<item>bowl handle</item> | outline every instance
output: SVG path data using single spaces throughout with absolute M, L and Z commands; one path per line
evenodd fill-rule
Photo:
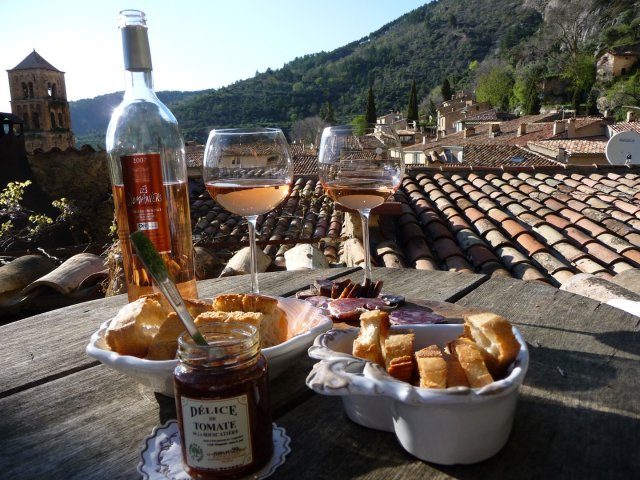
M 326 395 L 371 395 L 383 393 L 381 390 L 379 380 L 375 380 L 381 375 L 387 375 L 383 368 L 359 358 L 347 355 L 336 357 L 334 351 L 334 356 L 329 359 L 324 359 L 314 365 L 306 380 L 307 386 L 318 393 Z

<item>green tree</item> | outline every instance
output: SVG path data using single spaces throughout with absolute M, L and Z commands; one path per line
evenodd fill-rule
M 335 114 L 331 102 L 326 102 L 320 107 L 319 115 L 323 122 L 329 125 L 335 125 L 336 123 Z
M 487 72 L 480 75 L 477 81 L 476 94 L 476 99 L 480 102 L 488 102 L 494 107 L 503 110 L 507 110 L 509 106 L 509 101 L 514 83 L 512 75 L 510 71 L 498 65 L 496 65 Z
M 586 108 L 587 108 L 586 114 L 590 116 L 598 115 L 597 102 L 598 93 L 596 89 L 592 88 L 588 95 Z
M 529 86 L 529 91 L 525 102 L 523 110 L 525 114 L 530 115 L 535 115 L 540 113 L 541 103 L 539 95 L 535 83 L 531 82 Z
M 565 69 L 561 76 L 570 81 L 572 88 L 572 101 L 576 114 L 584 94 L 590 91 L 595 82 L 596 72 L 596 66 L 592 55 L 588 53 L 582 53 L 570 58 L 569 58 L 566 64 Z
M 407 114 L 407 122 L 418 122 L 418 108 L 417 95 L 416 84 L 415 80 L 413 80 L 410 94 L 408 107 Z
M 609 89 L 605 96 L 598 98 L 597 103 L 599 111 L 603 111 L 607 109 L 616 110 L 625 105 L 640 106 L 640 72 L 637 72 L 627 78 L 620 79 Z
M 375 102 L 372 86 L 369 87 L 368 96 L 366 110 L 365 118 L 366 122 L 370 124 L 374 124 L 377 122 L 377 118 Z
M 452 94 L 452 89 L 448 78 L 446 77 L 445 77 L 442 84 L 441 91 L 443 101 L 447 101 L 451 100 Z

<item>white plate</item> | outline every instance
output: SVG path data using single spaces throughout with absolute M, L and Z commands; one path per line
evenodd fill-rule
M 295 357 L 306 351 L 313 342 L 317 335 L 330 329 L 333 325 L 332 321 L 317 308 L 305 301 L 294 298 L 276 297 L 280 308 L 285 311 L 288 322 L 288 340 L 278 345 L 263 349 L 263 353 L 269 362 L 270 379 L 273 379 L 285 371 L 290 361 Z M 173 397 L 173 372 L 177 364 L 177 360 L 154 361 L 127 355 L 121 355 L 109 349 L 104 340 L 104 334 L 111 320 L 107 320 L 92 336 L 86 348 L 86 353 L 104 364 L 129 376 L 159 393 Z
M 190 480 L 190 476 L 185 473 L 182 463 L 181 442 L 177 420 L 171 420 L 161 426 L 155 427 L 151 435 L 146 437 L 144 447 L 140 454 L 141 459 L 137 468 L 144 480 Z M 241 478 L 241 480 L 259 480 L 271 476 L 277 468 L 285 462 L 285 457 L 290 451 L 290 439 L 287 435 L 284 428 L 278 427 L 273 423 L 273 432 L 274 452 L 270 461 L 257 472 Z

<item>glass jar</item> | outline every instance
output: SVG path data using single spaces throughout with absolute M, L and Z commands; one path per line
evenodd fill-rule
M 272 425 L 267 361 L 261 353 L 258 330 L 254 325 L 233 322 L 225 323 L 218 322 L 200 327 L 200 331 L 208 342 L 206 346 L 195 344 L 187 332 L 179 338 L 178 356 L 179 362 L 174 372 L 175 399 L 182 444 L 183 464 L 186 472 L 194 479 L 227 479 L 249 474 L 264 466 L 273 454 Z

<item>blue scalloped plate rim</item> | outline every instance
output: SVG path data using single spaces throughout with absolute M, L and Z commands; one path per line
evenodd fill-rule
M 154 427 L 152 434 L 145 438 L 144 447 L 140 453 L 140 460 L 137 466 L 137 470 L 144 480 L 189 480 L 190 478 L 183 469 L 182 465 L 178 424 L 176 420 L 169 420 L 165 424 Z M 239 480 L 259 480 L 264 479 L 272 475 L 278 467 L 284 464 L 286 457 L 290 452 L 290 438 L 283 427 L 278 427 L 274 422 L 273 431 L 274 453 L 269 463 L 258 471 Z

